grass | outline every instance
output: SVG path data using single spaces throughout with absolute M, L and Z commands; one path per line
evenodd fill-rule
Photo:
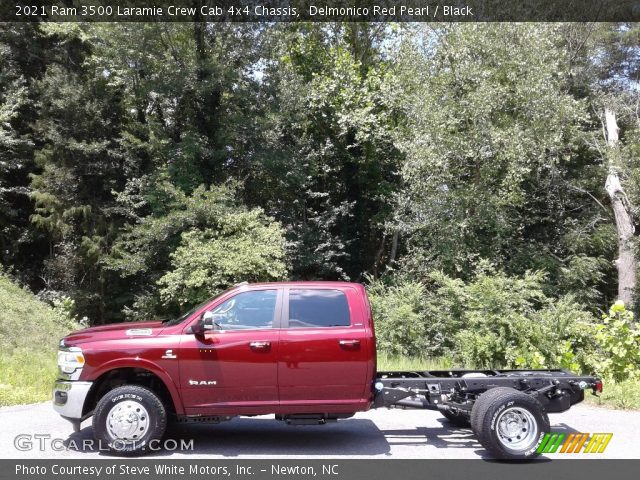
M 585 399 L 589 404 L 619 409 L 640 409 L 640 380 L 628 380 L 621 382 L 615 383 L 611 381 L 604 380 L 604 386 L 603 391 L 598 397 L 588 394 L 585 395 Z
M 56 354 L 59 340 L 73 328 L 50 307 L 36 298 L 33 294 L 21 288 L 0 273 L 0 359 L 0 406 L 34 403 L 50 399 L 52 384 L 56 375 Z
M 31 351 L 23 350 L 6 357 L 0 358 L 0 406 L 34 403 L 49 400 L 51 396 L 51 388 L 57 372 L 56 359 L 56 353 L 46 349 L 46 353 L 42 352 L 34 355 Z
M 604 386 L 603 393 L 596 397 L 587 392 L 585 394 L 585 401 L 589 404 L 609 408 L 635 410 L 640 408 L 640 380 L 627 380 L 627 381 L 616 383 L 609 381 L 604 381 Z M 422 357 L 402 357 L 389 355 L 381 351 L 378 355 L 378 371 L 406 370 L 447 370 L 453 368 L 464 368 L 464 366 L 455 364 L 450 359 L 443 357 L 432 358 Z
M 431 370 L 444 370 L 456 368 L 450 360 L 444 357 L 431 358 L 427 357 L 405 357 L 393 356 L 383 352 L 378 352 L 377 359 L 377 369 L 380 371 L 386 371 Z

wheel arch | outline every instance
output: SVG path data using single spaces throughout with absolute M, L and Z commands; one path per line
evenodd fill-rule
M 158 395 L 166 405 L 167 411 L 179 415 L 184 414 L 184 408 L 178 392 L 172 379 L 165 371 L 140 361 L 128 363 L 119 362 L 115 364 L 111 363 L 106 364 L 95 374 L 92 386 L 83 405 L 83 418 L 90 416 L 101 397 L 109 391 L 121 385 L 139 385 L 148 388 Z

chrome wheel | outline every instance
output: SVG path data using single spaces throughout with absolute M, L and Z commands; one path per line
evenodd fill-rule
M 513 451 L 524 451 L 531 447 L 538 439 L 538 426 L 536 421 L 532 414 L 526 409 L 517 407 L 511 407 L 502 412 L 497 419 L 496 424 L 497 435 L 500 443 L 507 449 Z
M 143 437 L 147 432 L 149 428 L 149 416 L 147 411 L 144 406 L 136 401 L 126 400 L 115 405 L 109 412 L 106 419 L 107 430 L 112 438 L 123 441 L 135 441 Z

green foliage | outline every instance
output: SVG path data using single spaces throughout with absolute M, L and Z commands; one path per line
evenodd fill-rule
M 546 358 L 540 351 L 540 344 L 545 342 L 543 326 L 532 319 L 536 311 L 545 299 L 541 289 L 542 276 L 538 273 L 528 273 L 522 278 L 510 278 L 500 274 L 491 275 L 481 272 L 476 279 L 460 292 L 465 298 L 466 307 L 463 317 L 464 328 L 455 335 L 456 347 L 465 363 L 482 367 L 489 367 L 493 365 L 542 367 Z
M 485 264 L 467 284 L 438 272 L 431 273 L 428 285 L 410 281 L 390 285 L 375 281 L 369 289 L 370 297 L 376 320 L 376 327 L 381 349 L 391 354 L 419 356 L 447 356 L 459 364 L 470 367 L 497 368 L 546 368 L 559 367 L 588 372 L 593 371 L 594 339 L 595 324 L 593 317 L 571 298 L 565 297 L 558 300 L 547 297 L 543 291 L 544 275 L 540 273 L 528 273 L 520 277 L 512 277 L 493 270 Z
M 385 29 L 376 24 L 210 24 L 196 22 L 132 24 L 0 24 L 0 263 L 55 308 L 34 304 L 30 316 L 14 300 L 25 294 L 0 277 L 0 298 L 8 314 L 0 323 L 0 345 L 14 353 L 2 359 L 3 384 L 49 377 L 49 360 L 34 358 L 28 373 L 23 366 L 28 356 L 15 319 L 34 318 L 42 328 L 29 334 L 38 342 L 49 342 L 86 315 L 91 323 L 174 314 L 240 280 L 367 278 L 384 362 L 411 362 L 409 356 L 446 358 L 447 366 L 560 367 L 604 374 L 618 380 L 638 377 L 638 331 L 630 312 L 616 304 L 598 327 L 593 314 L 615 300 L 617 237 L 604 183 L 608 168 L 601 138 L 601 111 L 606 104 L 616 111 L 622 134 L 613 162 L 627 193 L 628 208 L 637 218 L 640 212 L 640 125 L 637 121 L 639 26 L 631 24 L 476 24 L 400 25 Z M 634 390 L 634 379 L 614 388 Z
M 72 330 L 78 329 L 79 325 L 72 320 L 68 313 L 69 303 L 57 309 L 51 308 L 24 289 L 18 286 L 0 272 L 0 347 L 3 353 L 0 359 L 0 406 L 21 403 L 28 403 L 50 399 L 51 386 L 56 374 L 56 353 L 59 340 Z
M 597 396 L 589 395 L 585 397 L 586 401 L 593 404 L 621 409 L 627 409 L 636 410 L 640 409 L 640 381 L 636 378 L 617 382 L 609 380 L 605 380 L 604 385 L 603 392 Z
M 432 370 L 448 370 L 454 368 L 464 368 L 464 366 L 452 363 L 451 359 L 446 357 L 402 356 L 394 355 L 384 352 L 380 352 L 377 357 L 377 371 L 406 371 L 417 370 L 421 371 Z
M 572 74 L 567 51 L 558 26 L 537 24 L 456 24 L 416 29 L 413 40 L 401 44 L 398 63 L 384 87 L 389 102 L 404 113 L 395 144 L 407 155 L 401 171 L 405 188 L 399 192 L 396 225 L 407 239 L 408 254 L 402 265 L 412 275 L 423 278 L 436 269 L 454 277 L 471 278 L 479 259 L 486 259 L 508 273 L 522 275 L 527 270 L 548 272 L 547 282 L 552 285 L 560 283 L 562 291 L 583 297 L 588 301 L 602 300 L 603 276 L 612 273 L 609 261 L 601 261 L 614 254 L 615 237 L 610 235 L 607 245 L 593 248 L 595 242 L 586 242 L 603 219 L 600 204 L 605 201 L 602 183 L 606 175 L 596 154 L 587 147 L 584 126 L 589 118 L 586 102 L 568 92 Z M 589 274 L 574 278 L 569 270 L 589 264 Z M 576 171 L 591 172 L 590 176 L 576 175 Z M 571 242 L 580 236 L 580 244 Z
M 368 290 L 376 323 L 379 349 L 385 354 L 412 357 L 447 357 L 457 364 L 468 367 L 489 368 L 564 368 L 577 372 L 596 373 L 614 382 L 637 379 L 640 371 L 640 334 L 632 313 L 620 301 L 613 305 L 601 323 L 571 297 L 551 298 L 543 292 L 545 277 L 541 272 L 531 272 L 519 277 L 508 276 L 484 265 L 468 283 L 437 272 L 432 273 L 427 284 L 407 280 L 386 284 L 380 281 L 372 281 Z
M 413 357 L 426 356 L 433 342 L 427 334 L 428 329 L 423 317 L 422 301 L 425 294 L 425 287 L 421 283 L 409 281 L 395 285 L 387 286 L 378 281 L 373 281 L 367 289 L 375 322 L 377 342 L 377 347 L 379 351 L 394 355 Z
M 203 186 L 197 187 L 190 196 L 169 182 L 165 181 L 148 187 L 143 187 L 138 191 L 144 205 L 153 212 L 149 215 L 138 219 L 137 223 L 128 227 L 119 237 L 113 246 L 110 257 L 103 260 L 107 267 L 118 271 L 121 275 L 128 276 L 144 273 L 158 276 L 157 271 L 167 265 L 169 256 L 177 247 L 182 233 L 193 228 L 205 228 L 209 226 L 216 226 L 219 218 L 240 211 L 234 198 L 235 189 L 230 185 L 207 188 Z M 121 198 L 121 203 L 127 202 L 128 198 Z
M 258 208 L 248 210 L 235 200 L 235 188 L 231 185 L 207 188 L 199 186 L 189 196 L 165 181 L 146 192 L 146 201 L 156 213 L 143 218 L 139 223 L 125 232 L 116 240 L 110 257 L 104 259 L 105 267 L 131 279 L 134 286 L 138 280 L 146 290 L 131 290 L 138 295 L 135 308 L 129 315 L 136 317 L 161 312 L 177 313 L 186 305 L 193 305 L 239 281 L 275 280 L 284 278 L 287 271 L 285 255 L 284 233 L 281 227 Z
M 382 30 L 370 24 L 338 24 L 330 26 L 320 24 L 288 25 L 280 24 L 270 35 L 277 58 L 264 73 L 271 112 L 262 122 L 260 161 L 248 169 L 249 180 L 245 190 L 250 204 L 261 198 L 260 206 L 279 220 L 286 230 L 293 275 L 298 278 L 315 279 L 358 278 L 364 271 L 378 272 L 390 247 L 389 239 L 384 234 L 384 224 L 392 215 L 391 198 L 399 183 L 398 171 L 399 155 L 388 127 L 393 120 L 393 112 L 385 105 L 381 89 L 388 63 L 380 55 L 378 43 L 383 40 Z
M 76 307 L 75 302 L 72 298 L 65 296 L 53 299 L 52 303 L 53 303 L 52 307 L 56 317 L 56 322 L 63 327 L 67 328 L 69 330 L 73 330 L 82 327 L 88 327 L 87 318 L 79 319 L 75 316 Z
M 633 312 L 627 310 L 623 302 L 619 301 L 610 308 L 609 313 L 603 315 L 603 322 L 597 326 L 596 339 L 601 350 L 597 366 L 599 373 L 616 381 L 631 380 L 640 378 L 640 331 L 634 321 Z
M 169 303 L 177 303 L 181 306 L 198 304 L 217 293 L 240 281 L 269 281 L 282 280 L 287 273 L 284 256 L 284 233 L 277 223 L 269 223 L 260 210 L 253 210 L 217 218 L 217 229 L 191 230 L 182 234 L 180 245 L 171 255 L 171 270 L 162 277 L 158 282 L 161 287 L 160 293 L 163 300 Z
M 38 37 L 38 26 L 34 24 L 14 24 L 4 23 L 0 28 L 0 262 L 22 279 L 30 280 L 40 274 L 43 259 L 46 255 L 46 239 L 44 234 L 35 230 L 29 219 L 34 207 L 28 196 L 29 175 L 35 168 L 33 156 L 36 143 L 32 135 L 32 125 L 37 100 L 33 87 L 47 64 L 55 61 L 58 53 L 51 43 Z
M 547 368 L 554 367 L 564 368 L 576 372 L 592 373 L 596 372 L 595 363 L 595 357 L 597 350 L 597 343 L 594 336 L 596 320 L 592 313 L 588 311 L 571 297 L 562 297 L 556 301 L 552 298 L 547 298 L 546 307 L 537 311 L 533 318 L 533 322 L 539 322 L 543 327 L 545 334 L 544 340 L 537 346 L 543 354 Z
M 616 294 L 616 231 L 603 185 L 607 170 L 601 150 L 600 114 L 605 103 L 617 110 L 621 131 L 617 163 L 631 211 L 637 216 L 640 203 L 639 127 L 636 114 L 638 31 L 637 25 L 499 24 L 381 25 L 358 23 L 257 24 L 0 24 L 0 259 L 8 271 L 50 301 L 75 302 L 73 316 L 88 316 L 91 323 L 172 314 L 233 282 L 248 279 L 362 279 L 369 275 L 384 349 L 398 354 L 449 355 L 479 364 L 560 365 L 591 370 L 590 314 L 613 302 Z

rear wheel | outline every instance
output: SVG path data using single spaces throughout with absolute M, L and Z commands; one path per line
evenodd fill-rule
M 100 442 L 100 446 L 104 445 L 108 446 L 111 452 L 116 454 L 133 456 L 148 453 L 151 442 L 158 443 L 161 439 L 166 429 L 167 417 L 166 410 L 162 402 L 155 393 L 144 387 L 132 385 L 115 388 L 104 395 L 95 408 L 93 419 L 94 437 Z
M 468 416 L 459 413 L 455 413 L 451 411 L 446 410 L 442 410 L 440 413 L 454 426 L 461 428 L 466 428 L 470 427 L 470 420 Z
M 536 451 L 545 434 L 550 431 L 549 419 L 543 407 L 535 398 L 514 389 L 501 387 L 489 390 L 480 396 L 474 405 L 471 416 L 471 426 L 476 436 L 484 448 L 497 458 L 517 460 L 531 459 L 538 455 Z

